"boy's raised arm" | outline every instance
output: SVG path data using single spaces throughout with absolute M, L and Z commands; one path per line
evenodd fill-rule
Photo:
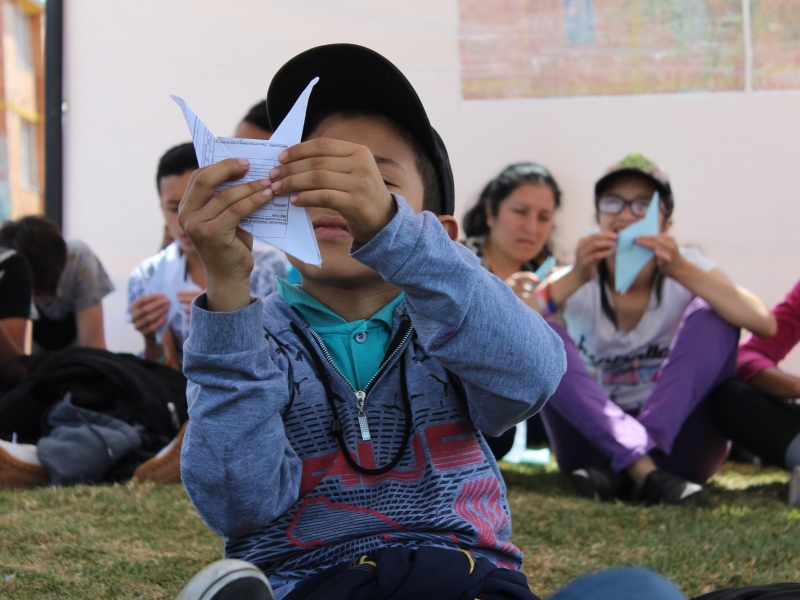
M 542 318 L 518 299 L 507 285 L 482 267 L 474 254 L 462 246 L 451 241 L 435 216 L 427 211 L 416 215 L 402 198 L 396 197 L 398 211 L 393 220 L 366 244 L 353 246 L 353 257 L 374 270 L 405 292 L 408 309 L 421 343 L 430 355 L 456 374 L 464 384 L 473 419 L 479 428 L 493 436 L 535 413 L 555 390 L 566 368 L 566 360 L 562 342 Z
M 289 402 L 287 379 L 270 358 L 263 330 L 262 301 L 257 301 L 236 312 L 223 313 L 204 310 L 205 296 L 200 296 L 192 306 L 191 333 L 184 347 L 184 370 L 190 382 L 187 389 L 190 419 L 181 454 L 182 478 L 191 499 L 209 526 L 220 534 L 228 536 L 266 524 L 282 513 L 297 499 L 303 465 L 287 441 L 281 414 Z
M 208 293 L 197 298 L 193 304 L 190 335 L 184 347 L 184 371 L 189 381 L 187 392 L 190 420 L 181 451 L 182 478 L 192 501 L 211 529 L 227 537 L 267 523 L 286 510 L 298 497 L 302 465 L 286 439 L 281 413 L 289 401 L 286 377 L 271 360 L 263 330 L 262 301 L 252 302 L 249 293 L 249 277 L 253 267 L 252 237 L 236 227 L 241 219 L 273 198 L 267 183 L 254 182 L 231 187 L 215 195 L 214 188 L 225 180 L 238 178 L 248 169 L 246 164 L 230 159 L 196 171 L 193 175 L 180 209 L 180 221 L 201 257 L 207 274 Z

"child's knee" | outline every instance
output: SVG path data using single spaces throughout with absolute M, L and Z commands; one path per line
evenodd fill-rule
M 698 297 L 693 300 L 684 312 L 683 317 L 684 325 L 690 323 L 693 330 L 697 330 L 702 327 L 703 336 L 710 335 L 723 342 L 734 346 L 738 346 L 739 336 L 739 329 L 733 326 L 726 321 L 704 300 Z

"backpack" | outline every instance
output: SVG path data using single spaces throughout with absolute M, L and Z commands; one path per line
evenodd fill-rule
M 36 444 L 39 438 L 48 435 L 47 414 L 69 391 L 74 405 L 116 418 L 142 431 L 143 447 L 121 468 L 127 473 L 152 456 L 173 439 L 187 419 L 186 380 L 183 374 L 168 367 L 127 354 L 119 354 L 93 348 L 67 348 L 59 351 L 29 356 L 19 356 L 0 368 L 0 376 L 13 368 L 24 367 L 28 375 L 0 394 L 0 438 L 9 439 L 14 435 L 19 443 Z M 116 481 L 118 476 L 112 473 L 110 477 Z

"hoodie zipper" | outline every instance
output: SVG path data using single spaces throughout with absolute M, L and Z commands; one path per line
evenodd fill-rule
M 405 333 L 399 343 L 390 354 L 385 357 L 378 369 L 363 390 L 357 390 L 334 363 L 325 344 L 317 333 L 309 327 L 306 328 L 317 343 L 325 358 L 331 367 L 351 389 L 355 395 L 358 412 L 358 419 L 361 432 L 362 440 L 367 441 L 371 440 L 368 422 L 365 410 L 365 406 L 367 395 L 373 384 L 391 361 L 404 345 L 407 340 L 413 331 L 413 326 L 409 323 L 408 329 Z

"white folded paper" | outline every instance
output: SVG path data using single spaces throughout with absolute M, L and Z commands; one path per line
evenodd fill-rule
M 228 158 L 246 158 L 250 163 L 249 171 L 241 179 L 224 183 L 217 188 L 217 192 L 235 185 L 268 178 L 270 171 L 279 164 L 277 158 L 288 147 L 301 142 L 308 100 L 313 87 L 320 78 L 315 78 L 309 84 L 269 140 L 217 137 L 213 135 L 184 100 L 174 95 L 170 97 L 181 107 L 190 130 L 200 167 L 204 167 Z M 306 209 L 297 207 L 291 204 L 288 196 L 277 196 L 266 205 L 241 221 L 241 228 L 306 263 L 321 266 L 321 258 L 314 230 Z

